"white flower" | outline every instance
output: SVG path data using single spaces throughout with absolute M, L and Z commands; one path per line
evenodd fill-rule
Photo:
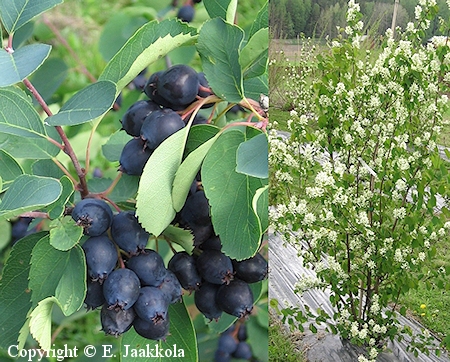
M 397 219 L 403 219 L 406 215 L 406 209 L 403 207 L 392 210 L 394 211 L 393 212 L 393 217 Z
M 398 179 L 395 185 L 395 189 L 399 191 L 400 192 L 404 192 L 406 190 L 407 186 L 406 182 L 402 179 Z
M 316 219 L 315 215 L 311 213 L 307 213 L 304 217 L 304 219 L 303 221 L 305 225 L 309 225 L 313 224 L 316 220 Z
M 422 11 L 422 7 L 419 5 L 418 4 L 415 8 L 415 18 L 418 19 L 420 18 Z

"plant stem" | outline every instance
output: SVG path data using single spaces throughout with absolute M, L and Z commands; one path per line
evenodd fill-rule
M 64 146 L 63 150 L 70 158 L 75 168 L 78 177 L 80 182 L 76 186 L 80 193 L 82 198 L 85 198 L 89 193 L 85 176 L 85 172 L 83 168 L 82 168 L 76 155 L 64 131 L 61 126 L 54 126 L 60 136 Z M 26 87 L 33 95 L 48 116 L 52 116 L 53 114 L 49 108 L 45 101 L 36 89 L 28 79 L 24 79 L 23 82 Z
M 19 217 L 40 218 L 45 219 L 49 219 L 49 217 L 48 213 L 44 212 L 32 211 L 30 212 L 25 212 L 19 215 Z
M 90 196 L 98 196 L 102 198 L 106 198 L 104 197 L 111 193 L 121 178 L 123 174 L 123 172 L 119 171 L 118 174 L 111 184 L 105 191 L 98 193 L 91 193 Z
M 73 183 L 75 187 L 76 186 L 78 182 L 77 181 L 68 171 L 65 166 L 61 164 L 59 160 L 58 160 L 54 157 L 53 156 L 52 160 L 62 171 Z

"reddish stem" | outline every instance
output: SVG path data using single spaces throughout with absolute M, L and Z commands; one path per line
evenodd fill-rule
M 62 141 L 64 146 L 63 150 L 70 158 L 75 168 L 78 177 L 80 182 L 76 186 L 79 190 L 82 198 L 85 198 L 89 193 L 85 176 L 85 172 L 83 168 L 82 168 L 76 155 L 64 131 L 61 126 L 55 126 L 55 130 L 56 129 Z M 45 101 L 36 89 L 28 79 L 24 79 L 23 82 L 26 87 L 33 95 L 48 116 L 52 116 L 53 114 L 49 108 Z
M 121 212 L 121 210 L 116 203 L 115 203 L 110 199 L 107 197 L 103 195 L 101 195 L 102 200 L 103 199 L 112 205 L 116 210 L 116 211 Z
M 40 218 L 45 219 L 49 219 L 49 217 L 48 213 L 44 212 L 32 211 L 30 212 L 26 212 L 19 215 L 19 217 Z

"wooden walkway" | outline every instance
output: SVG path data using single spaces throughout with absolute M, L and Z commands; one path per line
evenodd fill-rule
M 313 271 L 304 267 L 301 259 L 297 254 L 297 250 L 290 244 L 283 245 L 281 238 L 272 234 L 269 237 L 269 300 L 276 299 L 280 307 L 287 306 L 297 306 L 301 307 L 307 305 L 314 311 L 320 308 L 332 315 L 333 309 L 329 301 L 329 293 L 316 290 L 311 290 L 300 296 L 294 292 L 295 283 L 305 275 L 315 276 Z M 316 334 L 312 334 L 308 329 L 302 339 L 301 348 L 305 351 L 308 362 L 357 362 L 358 351 L 355 347 L 344 344 L 339 338 L 325 331 L 325 327 Z M 438 357 L 433 354 L 429 356 L 421 354 L 416 358 L 406 351 L 409 342 L 405 340 L 400 343 L 396 342 L 389 344 L 390 353 L 381 353 L 376 361 L 383 362 L 450 362 L 447 356 Z M 425 328 L 416 321 L 399 316 L 399 320 L 402 325 L 409 325 L 417 334 Z

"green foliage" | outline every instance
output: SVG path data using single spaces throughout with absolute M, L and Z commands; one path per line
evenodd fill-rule
M 180 227 L 177 213 L 182 209 L 199 171 L 202 175 L 202 185 L 212 206 L 212 227 L 222 241 L 224 253 L 238 259 L 249 258 L 259 251 L 267 226 L 267 116 L 258 101 L 261 94 L 267 94 L 268 30 L 268 2 L 259 1 L 258 6 L 235 0 L 207 0 L 197 6 L 196 20 L 189 24 L 177 20 L 170 1 L 162 1 L 150 8 L 143 2 L 128 4 L 117 2 L 109 11 L 118 13 L 107 23 L 103 5 L 87 0 L 72 9 L 66 4 L 51 10 L 61 1 L 38 0 L 13 2 L 0 1 L 0 20 L 6 32 L 5 48 L 0 50 L 0 62 L 4 71 L 0 76 L 0 227 L 6 235 L 0 239 L 0 250 L 6 263 L 2 271 L 0 290 L 0 346 L 6 350 L 11 344 L 47 350 L 61 344 L 61 331 L 80 319 L 87 292 L 87 260 L 82 246 L 89 235 L 85 235 L 86 214 L 75 222 L 71 216 L 74 205 L 84 198 L 103 199 L 114 212 L 134 210 L 140 223 L 150 235 L 147 247 L 157 249 L 167 262 L 174 253 L 181 250 L 194 253 L 194 231 Z M 120 121 L 129 106 L 145 98 L 134 82 L 137 76 L 162 70 L 177 62 L 191 65 L 197 72 L 204 71 L 212 92 L 210 96 L 196 99 L 178 111 L 186 125 L 153 150 L 141 176 L 126 174 L 120 165 L 123 147 L 133 138 L 122 131 Z M 161 349 L 173 349 L 174 344 L 184 353 L 183 360 L 199 361 L 198 325 L 194 327 L 193 320 L 199 313 L 185 292 L 184 301 L 170 306 L 170 328 L 167 340 L 156 342 Z M 146 345 L 148 341 L 131 328 L 119 340 L 119 350 Z M 79 14 L 84 14 L 81 23 L 90 33 L 61 29 L 67 17 L 67 10 L 77 23 Z M 267 331 L 267 314 L 260 306 L 255 314 L 259 321 L 255 333 L 261 339 Z M 34 220 L 25 224 L 19 240 L 10 248 L 10 234 L 27 216 Z M 220 333 L 237 318 L 225 316 L 209 333 Z M 257 282 L 252 288 L 256 303 L 268 289 Z M 116 266 L 122 268 L 131 256 L 117 248 L 119 261 Z M 197 113 L 209 119 L 207 124 L 191 126 Z M 232 118 L 227 111 L 238 103 L 242 110 Z M 94 32 L 88 10 L 99 21 Z M 119 357 L 123 361 L 143 360 L 140 356 Z M 98 44 L 91 43 L 98 34 Z M 167 360 L 179 359 L 175 355 Z

